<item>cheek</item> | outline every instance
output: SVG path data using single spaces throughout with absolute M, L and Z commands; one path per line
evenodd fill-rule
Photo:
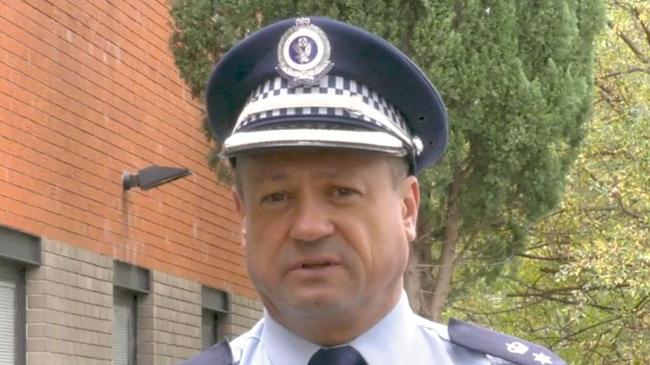
M 357 248 L 360 257 L 374 270 L 381 272 L 392 268 L 401 266 L 404 260 L 408 255 L 408 246 L 401 219 L 399 213 L 388 213 L 398 211 L 396 207 L 385 204 L 366 211 L 362 220 L 356 220 L 352 219 L 348 220 L 348 225 L 352 232 L 356 232 L 358 241 L 364 243 Z
M 263 269 L 272 270 L 274 265 L 277 261 L 277 257 L 282 247 L 284 241 L 283 224 L 276 219 L 270 220 L 258 215 L 252 215 L 247 218 L 245 226 L 246 234 L 246 245 L 245 250 L 250 270 L 262 271 Z
M 373 251 L 377 257 L 381 258 L 382 263 L 385 265 L 385 269 L 394 268 L 398 270 L 406 267 L 406 262 L 408 259 L 408 241 L 401 216 L 398 207 L 394 206 L 386 206 L 382 208 L 384 212 L 396 212 L 392 214 L 384 214 L 376 220 L 381 223 L 375 227 L 377 234 L 376 242 L 374 242 Z
M 247 242 L 245 250 L 246 260 L 246 267 L 249 274 L 250 278 L 257 289 L 266 292 L 269 288 L 277 285 L 278 275 L 277 265 L 279 261 L 275 253 L 274 242 L 273 238 L 258 230 L 247 231 Z

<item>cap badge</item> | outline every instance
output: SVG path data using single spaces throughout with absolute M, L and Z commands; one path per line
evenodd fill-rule
M 289 80 L 289 86 L 292 87 L 303 85 L 315 85 L 334 66 L 330 59 L 330 54 L 331 50 L 328 38 L 322 29 L 316 26 L 311 24 L 309 18 L 297 18 L 295 25 L 286 31 L 281 38 L 277 49 L 278 63 L 276 69 L 281 76 Z

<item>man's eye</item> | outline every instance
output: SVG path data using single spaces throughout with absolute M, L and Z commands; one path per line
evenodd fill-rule
M 344 187 L 339 187 L 335 189 L 334 194 L 338 197 L 345 197 L 350 196 L 355 194 L 357 192 L 353 189 Z
M 288 195 L 284 192 L 277 192 L 265 196 L 262 200 L 263 202 L 268 203 L 280 202 L 286 200 Z

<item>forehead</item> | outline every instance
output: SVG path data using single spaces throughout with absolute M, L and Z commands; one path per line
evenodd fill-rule
M 340 149 L 291 148 L 269 151 L 260 151 L 243 155 L 237 158 L 237 173 L 238 177 L 255 180 L 264 178 L 271 179 L 279 179 L 303 172 L 317 173 L 320 177 L 354 177 L 363 175 L 371 171 L 376 172 L 384 167 L 388 166 L 389 156 L 377 153 Z

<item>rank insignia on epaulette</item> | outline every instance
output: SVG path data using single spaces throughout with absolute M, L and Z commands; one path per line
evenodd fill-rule
M 451 319 L 448 328 L 449 337 L 451 342 L 469 349 L 477 351 L 521 365 L 566 365 L 566 362 L 545 347 L 523 340 L 465 322 L 453 319 Z
M 289 86 L 292 87 L 303 85 L 315 85 L 334 66 L 330 59 L 331 47 L 327 36 L 322 29 L 312 24 L 309 18 L 298 18 L 294 26 L 290 28 L 282 35 L 277 50 L 278 64 L 276 68 L 279 74 L 289 81 Z

